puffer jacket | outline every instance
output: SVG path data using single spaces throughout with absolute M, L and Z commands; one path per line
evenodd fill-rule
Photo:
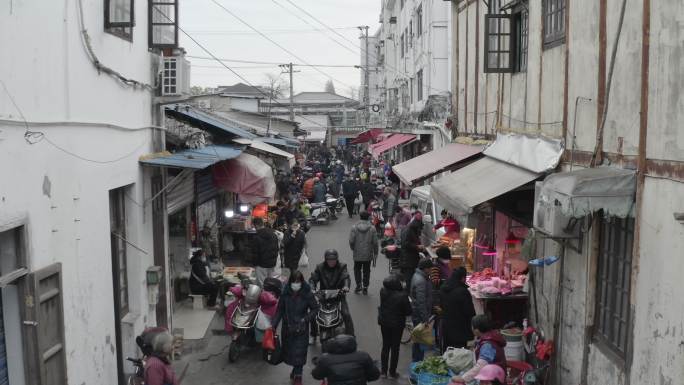
M 406 321 L 406 317 L 412 314 L 412 310 L 408 295 L 403 288 L 399 277 L 395 275 L 391 275 L 383 280 L 383 287 L 380 291 L 380 304 L 378 318 L 378 324 L 385 327 L 400 328 L 404 326 Z
M 313 178 L 309 178 L 303 183 L 302 192 L 302 193 L 306 198 L 311 199 L 313 198 L 313 194 L 314 186 L 315 182 Z
M 421 229 L 421 222 L 416 221 L 412 221 L 407 228 L 402 231 L 401 236 L 401 247 L 400 268 L 415 269 L 418 265 L 420 258 L 420 252 L 418 247 L 421 243 L 420 239 Z
M 253 240 L 251 244 L 251 248 L 254 256 L 254 264 L 259 267 L 268 268 L 274 268 L 277 262 L 279 250 L 279 243 L 278 238 L 274 230 L 270 228 L 262 228 L 257 230 Z
M 432 312 L 433 303 L 432 296 L 432 284 L 425 273 L 421 269 L 416 269 L 411 281 L 410 294 L 412 301 L 412 316 L 414 325 L 417 325 L 418 323 L 427 322 Z
M 369 382 L 377 380 L 381 373 L 368 353 L 357 350 L 357 346 L 355 338 L 349 335 L 338 335 L 325 343 L 323 349 L 326 353 L 321 356 L 312 372 L 313 378 L 319 380 L 327 379 L 327 385 L 365 385 Z
M 370 223 L 369 221 L 361 221 L 352 227 L 350 232 L 349 245 L 353 252 L 353 260 L 356 262 L 365 262 L 370 261 L 377 256 L 378 248 L 378 238 L 376 230 Z
M 313 190 L 313 202 L 316 203 L 320 203 L 325 202 L 326 198 L 327 189 L 325 185 L 321 182 L 318 182 L 314 185 Z

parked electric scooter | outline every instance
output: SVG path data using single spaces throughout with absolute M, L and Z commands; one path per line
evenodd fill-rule
M 230 320 L 233 331 L 231 343 L 229 347 L 229 362 L 236 362 L 242 350 L 251 345 L 255 345 L 255 325 L 260 309 L 259 300 L 262 289 L 258 285 L 252 284 L 248 284 L 244 297 L 238 300 L 239 302 L 233 311 Z
M 320 340 L 321 343 L 340 334 L 343 334 L 345 330 L 344 320 L 342 314 L 342 306 L 341 302 L 345 295 L 345 290 L 321 290 L 316 293 L 316 297 L 319 303 L 319 309 L 316 318 L 316 324 L 318 328 Z

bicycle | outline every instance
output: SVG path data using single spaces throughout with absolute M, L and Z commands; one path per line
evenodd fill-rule
M 126 360 L 131 362 L 135 368 L 134 373 L 129 376 L 127 383 L 129 385 L 145 385 L 144 378 L 144 364 L 142 359 L 137 359 L 128 357 Z

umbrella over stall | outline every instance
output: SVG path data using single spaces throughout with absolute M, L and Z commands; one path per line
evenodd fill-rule
M 238 157 L 224 161 L 214 166 L 212 170 L 214 185 L 221 189 L 239 194 L 241 202 L 254 204 L 258 203 L 271 201 L 275 196 L 276 188 L 272 168 L 262 160 L 253 155 L 242 153 Z

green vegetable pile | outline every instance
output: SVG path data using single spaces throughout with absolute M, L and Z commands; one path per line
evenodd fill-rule
M 447 365 L 443 358 L 439 356 L 432 356 L 426 358 L 415 367 L 416 373 L 430 373 L 435 375 L 446 376 L 450 373 Z

